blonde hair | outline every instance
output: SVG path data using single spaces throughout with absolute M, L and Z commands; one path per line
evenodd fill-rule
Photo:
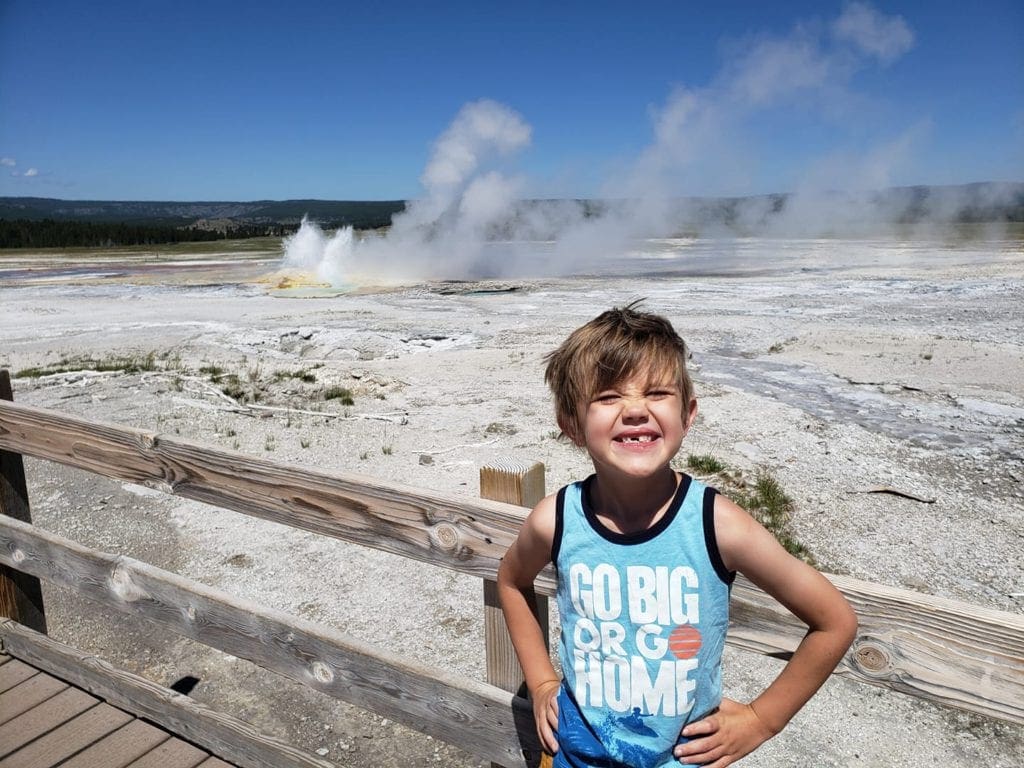
M 574 331 L 558 348 L 546 356 L 545 380 L 554 394 L 556 415 L 563 433 L 574 439 L 583 433 L 579 407 L 599 392 L 612 388 L 636 374 L 646 374 L 650 381 L 669 375 L 680 390 L 683 410 L 687 409 L 694 396 L 693 385 L 686 368 L 687 346 L 668 320 L 658 315 L 637 310 L 642 300 L 636 300 L 623 307 L 609 309 Z

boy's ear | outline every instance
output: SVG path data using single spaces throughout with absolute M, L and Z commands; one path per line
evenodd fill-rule
M 581 445 L 581 441 L 577 438 L 575 425 L 561 415 L 560 414 L 557 418 L 558 426 L 574 445 L 579 446 Z
M 683 417 L 684 436 L 688 432 L 696 417 L 698 412 L 698 402 L 696 398 L 691 398 L 688 407 L 684 410 Z

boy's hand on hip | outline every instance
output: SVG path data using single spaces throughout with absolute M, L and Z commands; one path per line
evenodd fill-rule
M 681 734 L 690 741 L 674 747 L 673 754 L 683 764 L 705 765 L 711 768 L 724 768 L 750 753 L 775 734 L 758 716 L 750 705 L 723 698 L 718 711 L 685 727 Z
M 540 683 L 531 694 L 534 715 L 538 734 L 543 748 L 553 755 L 558 751 L 557 731 L 558 721 L 558 706 L 557 697 L 562 683 L 558 680 L 552 680 Z

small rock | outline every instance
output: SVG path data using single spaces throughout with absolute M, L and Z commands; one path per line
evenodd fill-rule
M 434 458 L 429 454 L 420 454 L 419 459 L 419 465 L 430 465 L 434 464 Z
M 911 575 L 903 578 L 902 581 L 905 587 L 924 593 L 930 593 L 930 587 L 928 583 L 919 577 Z
M 323 747 L 316 750 L 316 754 L 320 756 L 325 756 L 329 753 L 329 749 L 325 747 Z

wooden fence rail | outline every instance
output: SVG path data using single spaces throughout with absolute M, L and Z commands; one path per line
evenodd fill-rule
M 48 460 L 452 569 L 493 581 L 500 559 L 526 515 L 522 507 L 411 488 L 363 475 L 325 473 L 213 448 L 143 430 L 102 423 L 0 400 L 0 449 Z M 170 626 L 185 635 L 261 664 L 327 693 L 361 704 L 505 765 L 523 765 L 522 751 L 535 749 L 528 704 L 504 690 L 418 668 L 357 643 L 332 630 L 246 603 L 143 563 L 92 550 L 9 518 L 0 525 L 0 563 L 33 575 L 76 586 L 97 599 Z M 859 613 L 859 637 L 836 673 L 940 703 L 1024 724 L 1024 617 L 844 577 L 829 576 Z M 763 592 L 740 577 L 733 589 L 729 643 L 776 657 L 791 653 L 803 635 L 803 626 Z M 553 575 L 548 568 L 536 581 L 540 595 L 553 594 Z M 488 677 L 508 689 L 508 671 L 491 673 Z

